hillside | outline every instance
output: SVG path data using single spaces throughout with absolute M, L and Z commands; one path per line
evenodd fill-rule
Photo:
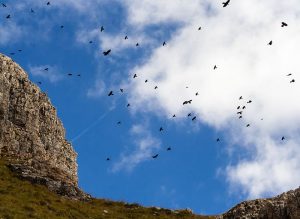
M 155 218 L 162 219 L 208 219 L 214 217 L 197 216 L 186 210 L 171 211 L 171 210 L 155 208 L 148 208 L 142 207 L 137 204 L 127 204 L 123 202 L 115 202 L 107 200 L 97 199 L 92 199 L 89 201 L 83 201 L 73 200 L 61 196 L 48 190 L 45 186 L 34 184 L 20 179 L 6 166 L 7 162 L 2 159 L 0 163 L 0 219 L 19 219 L 28 218 L 45 219 L 49 218 L 54 219 L 62 219 L 67 218 L 86 219 L 90 218 L 97 219 L 103 218 L 112 219 L 134 218 L 141 219 Z

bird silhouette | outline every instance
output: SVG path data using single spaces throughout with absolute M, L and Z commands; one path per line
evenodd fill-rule
M 185 101 L 184 100 L 183 105 L 190 104 L 192 103 L 192 100 L 187 100 L 189 101 Z
M 285 138 L 286 137 L 282 136 L 281 140 L 285 140 Z
M 177 116 L 174 114 L 173 117 L 174 118 Z
M 130 104 L 128 102 L 127 107 L 130 107 Z
M 186 116 L 190 117 L 191 115 L 191 113 L 190 113 Z
M 227 1 L 222 3 L 223 5 L 223 7 L 227 7 L 229 5 L 230 1 L 231 0 L 227 0 Z
M 171 147 L 169 147 L 168 146 L 167 151 L 171 151 Z
M 78 77 L 81 77 L 81 74 L 77 74 Z
M 240 109 L 240 105 L 239 107 L 238 105 L 237 110 Z
M 101 25 L 100 31 L 103 32 L 104 31 L 104 27 L 102 26 Z
M 242 109 L 245 109 L 246 107 L 247 106 L 243 106 Z
M 110 158 L 106 158 L 106 161 L 110 161 Z
M 114 91 L 110 91 L 108 95 L 109 96 L 115 95 L 113 93 L 113 92 Z
M 201 30 L 201 27 L 199 27 L 198 30 Z
M 133 78 L 136 78 L 137 76 L 137 74 L 134 74 Z
M 218 69 L 217 68 L 216 64 L 214 67 L 214 70 Z
M 163 42 L 163 46 L 167 45 L 166 44 L 166 42 Z
M 288 74 L 287 75 L 287 76 L 291 76 L 293 74 L 290 73 Z
M 238 112 L 236 113 L 242 115 L 242 111 L 240 111 Z
M 292 83 L 296 82 L 295 81 L 295 79 L 293 79 L 289 82 Z
M 3 3 L 1 3 L 2 7 L 7 7 L 7 5 Z
M 195 95 L 198 96 L 199 94 L 197 91 Z
M 243 99 L 242 95 L 241 97 L 240 95 L 239 100 Z
M 31 7 L 31 13 L 34 13 L 34 11 Z
M 6 17 L 6 19 L 10 19 L 11 17 L 11 15 L 9 13 Z
M 123 93 L 124 90 L 122 88 L 119 90 Z
M 271 41 L 267 44 L 270 45 L 274 44 L 273 43 L 273 41 Z
M 48 71 L 50 69 L 48 67 L 44 69 L 44 71 Z
M 246 127 L 249 127 L 250 125 L 251 124 L 247 124 Z
M 117 124 L 120 125 L 121 123 L 121 121 L 118 121 Z
M 68 76 L 72 76 L 72 73 L 68 73 Z
M 19 48 L 18 52 L 22 52 L 21 48 L 20 50 Z
M 220 138 L 217 138 L 216 141 L 219 142 L 220 140 Z
M 281 23 L 281 27 L 287 27 L 289 25 L 287 23 L 283 22 Z
M 145 80 L 145 83 L 149 82 L 147 81 L 149 80 Z
M 47 5 L 50 5 L 50 2 L 47 2 Z
M 63 29 L 64 27 L 64 25 L 61 25 L 60 28 Z
M 93 42 L 94 41 L 89 41 L 89 44 L 92 44 Z
M 136 47 L 140 46 L 139 45 L 139 43 L 136 43 Z
M 250 100 L 246 103 L 252 103 L 252 100 Z
M 158 86 L 155 86 L 154 89 L 158 89 Z
M 128 38 L 128 36 L 124 36 L 126 37 L 123 39 L 127 40 Z
M 13 52 L 11 53 L 9 54 L 11 55 L 15 55 L 15 53 Z
M 103 55 L 106 56 L 110 54 L 111 50 L 111 49 L 108 50 L 103 52 Z
M 159 155 L 160 154 L 157 154 L 151 157 L 154 159 L 156 159 Z
M 195 121 L 196 120 L 196 116 L 195 115 L 192 119 L 192 121 Z
M 164 130 L 163 129 L 161 126 L 159 130 L 160 132 Z
M 40 85 L 43 83 L 39 81 L 37 83 Z
M 239 116 L 239 119 L 243 118 L 241 117 L 243 116 Z

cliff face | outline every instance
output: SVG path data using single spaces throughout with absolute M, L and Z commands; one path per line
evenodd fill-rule
M 9 58 L 0 53 L 0 156 L 11 161 L 11 169 L 17 172 L 25 178 L 45 184 L 53 190 L 57 192 L 64 190 L 69 186 L 76 188 L 78 183 L 77 172 L 76 153 L 70 144 L 65 140 L 65 131 L 60 120 L 57 117 L 55 108 L 51 104 L 46 94 L 42 93 L 38 87 L 29 80 L 27 74 L 14 62 Z

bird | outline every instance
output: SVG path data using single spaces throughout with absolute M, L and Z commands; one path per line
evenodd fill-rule
M 149 80 L 145 80 L 145 83 L 149 82 L 147 81 Z
M 140 46 L 139 45 L 139 43 L 136 43 L 136 47 Z
M 123 39 L 127 40 L 128 38 L 128 36 L 124 36 L 126 37 Z
M 94 41 L 89 41 L 89 44 L 92 44 L 93 42 Z
M 175 118 L 177 116 L 175 114 L 171 117 Z
M 237 110 L 240 109 L 240 105 L 239 107 L 238 105 Z
M 288 24 L 284 22 L 282 22 L 281 25 L 281 27 L 285 27 L 289 25 Z
M 60 27 L 61 29 L 64 28 L 64 25 L 61 25 Z
M 133 78 L 136 78 L 137 76 L 137 74 L 134 74 Z
M 104 27 L 102 26 L 101 25 L 100 31 L 103 32 L 104 31 Z
M 129 104 L 128 102 L 127 107 L 130 107 L 130 103 Z
M 217 138 L 216 141 L 219 142 L 220 140 L 220 138 Z
M 199 27 L 198 30 L 201 30 L 201 27 Z
M 217 68 L 216 64 L 214 67 L 214 70 L 218 69 Z
M 77 74 L 78 77 L 81 77 L 81 74 Z
M 158 86 L 155 86 L 154 89 L 158 89 Z
M 192 121 L 195 121 L 196 120 L 196 116 L 195 115 L 192 119 Z
M 111 50 L 111 49 L 108 50 L 103 52 L 103 55 L 106 56 L 110 54 Z
M 199 94 L 197 91 L 195 95 L 198 96 Z
M 9 13 L 6 17 L 6 19 L 10 19 L 11 17 L 11 15 Z
M 252 100 L 250 100 L 246 103 L 252 103 Z
M 50 5 L 50 2 L 47 2 L 47 5 Z
M 37 83 L 41 85 L 43 83 L 39 81 Z
M 287 75 L 287 76 L 291 76 L 293 74 L 290 73 L 288 74 Z
M 190 117 L 191 115 L 191 113 L 190 113 L 186 116 Z
M 282 136 L 281 140 L 285 140 L 285 138 L 286 137 Z
M 106 161 L 110 161 L 110 158 L 106 158 Z
M 242 115 L 242 111 L 240 111 L 238 112 L 236 113 Z
M 157 158 L 159 154 L 155 154 L 157 155 L 152 156 L 153 159 Z
M 295 79 L 293 79 L 289 82 L 292 83 L 296 82 L 295 81 Z
M 15 53 L 13 52 L 11 53 L 9 54 L 11 55 L 15 55 Z
M 167 151 L 171 151 L 171 147 L 169 147 L 168 146 Z
M 242 95 L 241 97 L 240 95 L 239 100 L 243 99 Z
M 48 71 L 50 69 L 48 67 L 44 69 L 44 71 Z
M 159 130 L 160 132 L 164 130 L 163 129 L 161 126 Z
M 239 116 L 239 119 L 243 118 L 241 117 L 243 116 Z
M 1 3 L 2 7 L 7 7 L 7 5 L 3 3 Z
M 243 106 L 242 109 L 245 109 L 246 107 L 247 106 Z
M 268 44 L 268 45 L 272 45 L 273 43 L 272 39 Z
M 68 73 L 68 76 L 72 76 L 72 73 Z
M 121 121 L 118 121 L 117 124 L 120 125 L 121 123 Z
M 124 90 L 122 88 L 119 90 L 123 93 Z
M 251 124 L 247 124 L 246 127 L 249 127 L 250 125 Z
M 22 52 L 21 48 L 20 50 L 19 48 L 18 52 Z
M 223 5 L 223 7 L 227 7 L 229 5 L 230 1 L 231 0 L 227 0 L 227 1 L 222 3 Z
M 187 100 L 189 101 L 185 101 L 184 100 L 183 105 L 190 104 L 191 104 L 192 100 Z
M 166 42 L 163 42 L 163 46 L 167 45 L 166 44 Z
M 31 13 L 34 13 L 34 11 L 31 7 Z
M 114 91 L 110 91 L 108 95 L 109 96 L 115 95 L 113 93 L 113 92 Z

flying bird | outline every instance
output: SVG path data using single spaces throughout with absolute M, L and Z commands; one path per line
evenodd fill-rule
M 249 127 L 250 125 L 251 124 L 247 124 L 246 127 Z
M 70 73 L 68 73 L 68 76 L 72 76 L 72 74 Z
M 192 121 L 195 121 L 196 120 L 196 116 L 195 115 L 192 119 Z
M 130 107 L 130 104 L 128 102 L 127 107 Z
M 149 80 L 145 80 L 145 83 L 149 82 L 147 81 Z
M 50 68 L 45 68 L 44 71 L 48 71 L 49 69 Z
M 216 141 L 219 142 L 220 140 L 220 138 L 217 138 Z
M 287 23 L 283 22 L 281 23 L 281 27 L 287 27 L 289 25 Z
M 128 38 L 128 36 L 124 36 L 126 37 L 123 39 L 127 40 Z
M 216 64 L 214 67 L 214 70 L 218 69 L 217 68 Z
M 293 74 L 289 73 L 287 76 L 291 76 Z
M 122 88 L 119 90 L 123 93 L 124 90 Z
M 282 136 L 281 140 L 285 140 L 285 138 L 286 137 Z
M 103 32 L 104 31 L 104 27 L 102 26 L 101 25 L 100 31 Z
M 238 112 L 236 113 L 242 115 L 242 111 L 240 111 Z
M 109 96 L 115 95 L 113 93 L 113 92 L 114 91 L 110 91 L 108 95 Z
M 163 42 L 163 46 L 167 45 L 166 44 L 166 42 Z
M 81 74 L 77 74 L 78 77 L 81 77 Z
M 239 100 L 243 99 L 242 95 L 241 97 L 240 95 Z
M 103 52 L 103 55 L 106 56 L 110 54 L 111 50 L 111 49 L 108 50 Z
M 243 106 L 242 109 L 245 109 L 246 107 L 247 106 Z
M 267 44 L 270 45 L 274 44 L 273 43 L 273 41 L 271 41 Z
M 246 103 L 252 103 L 252 100 L 250 100 Z
M 192 100 L 187 100 L 189 101 L 185 101 L 184 100 L 183 105 L 190 104 L 191 104 Z
M 152 156 L 153 159 L 157 158 L 159 154 L 155 154 L 157 155 Z
M 47 2 L 47 5 L 50 5 L 50 2 Z
M 106 161 L 110 161 L 110 158 L 106 158 Z
M 201 27 L 199 27 L 198 30 L 201 30 Z
M 191 113 L 190 113 L 186 116 L 190 117 L 191 115 Z
M 60 27 L 61 29 L 64 28 L 64 25 L 61 25 Z
M 120 125 L 121 123 L 121 121 L 118 121 L 117 124 Z
M 240 109 L 240 105 L 239 107 L 238 105 L 237 110 Z
M 293 79 L 289 82 L 292 83 L 296 82 L 295 81 L 295 79 Z
M 222 3 L 223 5 L 223 7 L 227 7 L 229 5 L 230 1 L 231 0 L 227 0 L 227 1 Z
M 136 43 L 136 47 L 140 46 L 139 45 L 139 43 Z
M 164 130 L 163 129 L 161 126 L 159 130 L 160 132 Z
M 1 2 L 2 7 L 7 7 L 6 4 L 2 3 Z
M 169 147 L 168 146 L 167 151 L 171 151 L 171 147 Z
M 11 17 L 11 15 L 9 13 L 6 17 L 6 19 L 10 19 Z
M 89 41 L 90 44 L 94 43 L 92 42 L 94 41 Z
M 239 116 L 239 119 L 243 118 L 241 117 L 243 116 Z
M 158 86 L 155 86 L 154 89 L 158 89 Z
M 31 13 L 34 13 L 34 11 L 31 7 Z
M 197 91 L 195 95 L 198 96 L 199 94 Z
M 134 74 L 133 78 L 136 78 L 137 76 L 137 74 Z
M 173 117 L 174 118 L 177 116 L 174 114 Z

